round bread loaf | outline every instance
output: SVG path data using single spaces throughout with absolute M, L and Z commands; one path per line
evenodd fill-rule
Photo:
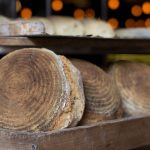
M 112 27 L 106 22 L 99 19 L 92 19 L 88 18 L 90 19 L 84 19 L 81 21 L 84 27 L 85 33 L 85 35 L 98 36 L 106 38 L 111 38 L 115 36 L 115 33 Z
M 86 101 L 85 110 L 85 112 L 83 117 L 81 121 L 81 124 L 89 124 L 94 123 L 105 120 L 109 119 L 113 119 L 119 117 L 120 117 L 121 113 L 118 113 L 119 109 L 121 108 L 120 103 L 120 98 L 118 93 L 117 92 L 115 85 L 111 79 L 111 77 L 101 69 L 97 66 L 88 62 L 81 60 L 76 59 L 72 59 L 72 63 L 78 68 L 81 73 L 83 81 L 84 88 Z M 117 112 L 117 117 L 116 115 Z
M 65 35 L 70 36 L 68 35 L 73 36 L 78 36 L 83 35 L 84 31 L 83 25 L 79 22 L 81 21 L 75 20 L 75 19 L 71 17 L 56 16 L 52 16 L 48 18 L 51 20 L 51 21 L 53 25 L 55 32 L 56 35 Z
M 79 71 L 72 64 L 66 57 L 62 56 L 60 56 L 61 59 L 63 63 L 64 67 L 64 71 L 66 75 L 67 80 L 69 81 L 70 89 L 71 89 L 70 93 L 70 97 L 72 104 L 72 114 L 73 119 L 70 125 L 70 127 L 73 127 L 77 125 L 81 119 L 82 118 L 85 106 L 85 99 L 84 95 L 82 79 Z
M 72 122 L 74 113 L 72 109 L 72 101 L 70 97 L 70 86 L 63 69 L 63 64 L 59 56 L 58 56 L 51 51 L 46 49 L 28 48 L 24 48 L 26 49 L 17 50 L 7 55 L 0 60 L 0 126 L 1 128 L 17 130 L 34 131 L 45 131 L 65 128 L 69 126 Z
M 45 33 L 45 28 L 43 23 L 39 22 L 22 21 L 10 21 L 12 22 L 4 23 L 0 23 L 0 35 L 5 36 L 11 36 L 26 35 L 36 35 Z
M 138 38 L 136 39 L 141 38 L 150 38 L 150 29 L 148 28 L 130 28 L 128 29 L 117 29 L 115 32 L 117 37 L 122 38 Z
M 120 93 L 122 101 L 123 107 L 127 115 L 136 115 L 148 113 L 150 112 L 150 70 L 150 66 L 147 65 L 142 63 L 130 62 L 126 62 L 122 61 L 124 62 L 120 62 L 113 65 L 110 72 L 111 73 L 113 78 L 116 83 L 118 90 Z

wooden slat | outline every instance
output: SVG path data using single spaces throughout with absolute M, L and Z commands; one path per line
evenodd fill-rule
M 6 53 L 14 50 L 14 48 L 33 47 L 43 47 L 51 49 L 60 54 L 91 54 L 97 54 L 118 53 L 134 53 L 139 54 L 143 53 L 150 54 L 150 39 L 107 39 L 99 38 L 83 37 L 79 37 L 59 36 L 32 36 L 28 37 L 0 37 L 0 54 L 4 53 L 5 52 L 1 50 L 6 48 Z
M 128 118 L 119 120 L 115 120 L 101 123 L 96 125 L 90 126 L 78 127 L 70 129 L 62 130 L 53 132 L 45 133 L 24 133 L 8 131 L 4 130 L 0 130 L 0 150 L 56 150 L 119 150 L 132 149 L 141 146 L 150 144 L 150 116 L 143 116 L 145 117 L 132 118 Z

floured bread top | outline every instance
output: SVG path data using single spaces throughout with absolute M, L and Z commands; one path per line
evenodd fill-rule
M 4 23 L 0 23 L 0 35 L 5 36 L 10 36 L 25 35 L 33 35 L 44 34 L 45 32 L 45 28 L 43 23 L 39 22 L 22 21 L 21 21 L 10 21 L 12 22 Z
M 111 38 L 115 36 L 115 33 L 112 27 L 106 22 L 99 19 L 84 19 L 81 21 L 84 27 L 85 32 L 85 36 L 86 35 L 98 36 L 106 38 Z
M 78 35 L 82 35 L 84 34 L 84 30 L 83 26 L 79 21 L 74 19 L 75 18 L 69 17 L 56 16 L 52 16 L 50 17 L 49 17 L 53 25 L 55 32 L 56 35 L 70 35 L 74 36 Z
M 122 38 L 150 38 L 150 29 L 148 28 L 131 28 L 127 29 L 117 29 L 115 32 L 117 37 Z

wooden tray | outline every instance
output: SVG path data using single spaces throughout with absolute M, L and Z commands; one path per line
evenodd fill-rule
M 68 129 L 50 132 L 44 133 L 34 133 L 18 132 L 14 132 L 6 130 L 0 130 L 0 150 L 121 150 L 132 149 L 141 146 L 150 144 L 150 117 L 148 116 L 140 116 L 142 117 L 132 118 L 127 118 L 119 120 L 116 120 L 104 122 L 91 126 L 82 126 Z
M 119 120 L 113 120 L 97 124 L 90 126 L 83 126 L 62 130 L 44 133 L 43 132 L 37 133 L 16 132 L 2 129 L 0 129 L 0 150 L 122 150 L 131 149 L 139 147 L 146 145 L 150 145 L 150 114 L 143 116 L 126 118 Z M 16 49 L 27 47 L 45 47 L 54 50 L 58 54 L 63 54 L 86 55 L 95 55 L 111 53 L 126 53 L 133 54 L 131 53 L 140 54 L 150 54 L 150 39 L 107 39 L 87 37 L 80 37 L 58 36 L 49 36 L 39 36 L 17 37 L 0 37 L 0 54 L 3 55 L 12 51 Z
M 25 47 L 43 47 L 51 49 L 57 53 L 58 54 L 67 54 L 88 55 L 105 54 L 110 53 L 114 54 L 119 53 L 119 54 L 124 53 L 133 54 L 131 53 L 142 54 L 150 54 L 150 39 L 116 39 L 118 38 L 112 39 L 107 39 L 96 37 L 83 37 L 63 36 L 52 36 L 44 35 L 46 36 L 39 35 L 37 36 L 19 37 L 0 37 L 0 54 L 5 54 L 14 50 L 17 49 Z

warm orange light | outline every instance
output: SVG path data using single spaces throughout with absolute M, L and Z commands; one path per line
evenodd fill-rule
M 76 9 L 74 12 L 74 17 L 77 19 L 83 19 L 85 15 L 84 11 L 81 9 Z
M 146 27 L 150 27 L 150 18 L 148 18 L 147 20 L 146 18 L 145 25 Z
M 21 12 L 21 17 L 25 19 L 28 19 L 32 17 L 32 10 L 29 8 L 23 8 Z
M 145 27 L 145 21 L 143 20 L 138 20 L 135 24 L 136 27 Z
M 19 12 L 21 10 L 22 6 L 20 1 L 18 0 L 16 0 L 16 12 Z
M 141 16 L 142 12 L 142 8 L 138 5 L 134 5 L 131 9 L 131 11 L 132 15 L 137 17 Z
M 95 16 L 95 11 L 94 10 L 89 8 L 89 10 L 88 8 L 85 12 L 85 17 L 92 18 L 96 17 Z
M 118 0 L 108 0 L 108 7 L 113 10 L 114 10 L 118 9 L 120 5 L 120 1 Z
M 119 27 L 119 23 L 117 19 L 115 18 L 110 18 L 107 22 L 115 29 Z
M 52 4 L 52 8 L 54 11 L 58 11 L 62 10 L 63 6 L 63 2 L 60 0 L 56 0 L 52 1 L 52 2 L 51 6 Z
M 125 25 L 128 29 L 129 28 L 135 27 L 135 23 L 137 23 L 132 19 L 127 19 L 125 23 Z
M 142 9 L 145 14 L 150 14 L 150 2 L 144 2 L 142 6 Z

